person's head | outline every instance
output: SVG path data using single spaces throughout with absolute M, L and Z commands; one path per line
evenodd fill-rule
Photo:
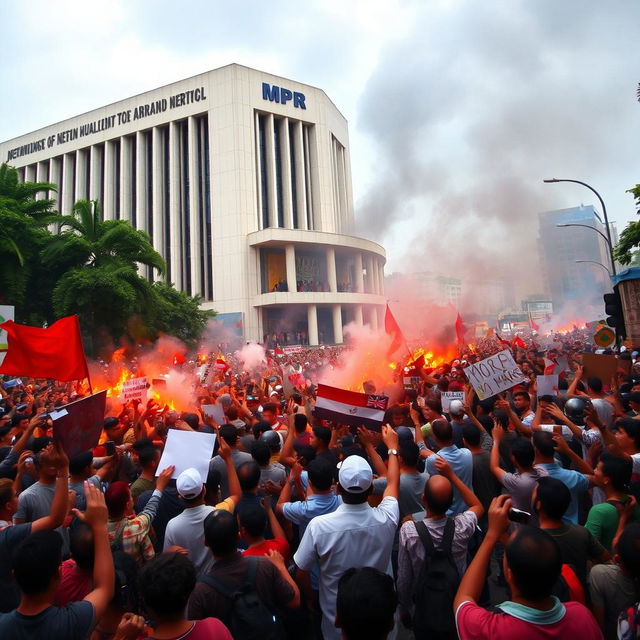
M 316 458 L 309 463 L 306 468 L 308 473 L 309 482 L 313 490 L 319 492 L 325 492 L 330 490 L 333 482 L 334 472 L 334 466 L 327 460 L 320 458 Z
M 104 429 L 107 440 L 112 440 L 117 443 L 120 443 L 122 438 L 128 427 L 126 424 L 122 424 L 116 417 L 107 417 L 104 421 Z
M 12 555 L 12 565 L 13 575 L 22 593 L 28 596 L 42 595 L 48 592 L 53 592 L 59 581 L 59 569 L 62 559 L 62 553 L 63 541 L 61 536 L 57 531 L 49 530 L 43 530 L 32 534 L 21 542 L 15 549 Z
M 554 521 L 560 521 L 564 515 L 571 501 L 571 495 L 569 490 L 565 484 L 559 480 L 553 477 L 547 476 L 538 479 L 537 484 L 532 493 L 532 503 L 537 514 L 541 514 Z
M 278 408 L 276 402 L 268 402 L 263 405 L 262 417 L 265 421 L 269 423 L 269 425 L 274 426 L 278 421 Z
M 144 609 L 154 620 L 158 624 L 183 620 L 188 599 L 196 584 L 197 575 L 196 570 L 191 560 L 183 554 L 166 552 L 156 556 L 143 565 L 138 575 L 138 585 Z
M 554 457 L 555 449 L 555 445 L 552 433 L 544 431 L 534 431 L 532 438 L 532 443 L 536 453 L 540 458 L 552 461 Z
M 259 439 L 262 434 L 267 431 L 272 430 L 272 428 L 270 424 L 264 420 L 260 420 L 252 426 L 252 433 L 255 439 Z
M 90 526 L 75 518 L 69 530 L 69 543 L 71 556 L 78 566 L 82 569 L 89 571 L 93 570 L 94 560 L 94 539 L 93 532 Z
M 336 602 L 336 626 L 342 630 L 342 637 L 346 640 L 384 640 L 392 630 L 394 625 L 394 615 L 397 605 L 397 598 L 393 578 L 386 574 L 372 567 L 350 568 L 339 578 Z
M 398 450 L 399 460 L 402 465 L 407 468 L 414 469 L 417 467 L 420 455 L 419 454 L 419 447 L 415 442 L 402 439 L 399 441 Z
M 307 468 L 308 464 L 316 458 L 316 451 L 314 447 L 310 444 L 302 444 L 294 443 L 294 449 L 296 456 L 296 461 L 300 463 L 304 468 Z
M 459 421 L 463 419 L 465 415 L 465 413 L 462 402 L 459 400 L 452 400 L 449 409 L 449 413 L 450 417 L 454 420 Z
M 277 454 L 281 449 L 281 441 L 280 436 L 277 431 L 269 430 L 263 433 L 260 437 L 260 440 L 266 444 L 267 444 L 271 454 Z
M 513 394 L 513 403 L 517 411 L 522 412 L 530 410 L 531 404 L 531 399 L 528 393 L 524 391 L 518 391 Z
M 405 413 L 404 408 L 398 405 L 393 405 L 389 410 L 389 415 L 391 420 L 392 426 L 396 428 L 405 424 L 405 420 L 406 416 Z
M 11 479 L 7 478 L 2 478 L 0 481 L 0 512 L 6 517 L 3 519 L 9 519 L 14 515 L 17 510 L 18 504 L 18 499 L 13 487 L 13 483 Z
M 256 505 L 251 505 L 241 511 L 238 517 L 239 523 L 240 535 L 245 541 L 250 542 L 256 539 L 263 538 L 268 520 L 266 511 L 262 506 Z
M 506 547 L 504 561 L 504 574 L 513 594 L 532 601 L 540 601 L 549 597 L 560 574 L 562 563 L 560 550 L 556 542 L 549 534 L 542 530 L 528 525 L 520 526 L 511 537 Z
M 443 476 L 439 475 L 433 475 L 426 481 L 423 497 L 423 503 L 429 515 L 440 516 L 445 514 L 451 506 L 453 501 L 453 488 L 451 482 Z
M 610 488 L 617 492 L 625 493 L 628 489 L 627 487 L 631 479 L 632 471 L 632 460 L 614 455 L 608 452 L 604 452 L 601 456 L 594 472 L 594 477 L 598 486 L 605 488 Z
M 147 446 L 138 451 L 138 460 L 142 469 L 148 473 L 155 474 L 160 460 L 160 452 L 153 446 L 149 447 Z
M 259 484 L 261 471 L 259 464 L 254 460 L 248 461 L 241 464 L 237 469 L 238 478 L 243 492 L 247 493 L 254 492 L 257 488 Z
M 110 484 L 105 493 L 105 500 L 108 510 L 110 520 L 118 520 L 131 513 L 133 506 L 133 501 L 130 489 L 126 482 L 121 481 L 117 481 Z
M 615 435 L 618 444 L 622 450 L 628 453 L 634 453 L 640 451 L 640 421 L 632 418 L 623 418 L 616 421 L 616 431 Z
M 441 417 L 442 413 L 442 409 L 441 400 L 434 398 L 430 398 L 425 401 L 425 405 L 423 408 L 423 414 L 426 419 L 431 422 Z
M 180 497 L 188 507 L 195 506 L 202 503 L 204 496 L 204 483 L 199 471 L 192 467 L 181 472 L 176 480 L 176 489 Z
M 204 522 L 205 543 L 210 549 L 214 557 L 224 557 L 235 553 L 237 549 L 239 530 L 236 517 L 227 511 L 219 510 L 215 510 L 207 516 Z
M 197 414 L 189 412 L 184 412 L 180 418 L 185 422 L 195 431 L 197 431 L 199 426 L 199 419 Z M 236 416 L 237 418 L 237 413 Z
M 368 462 L 362 457 L 358 455 L 351 455 L 343 460 L 340 465 L 338 476 L 338 490 L 343 500 L 347 504 L 360 504 L 365 503 L 372 490 L 373 476 L 372 470 Z
M 313 427 L 313 435 L 311 441 L 311 445 L 317 450 L 324 450 L 328 448 L 330 444 L 331 440 L 331 430 L 327 427 L 318 425 Z
M 92 451 L 89 450 L 74 457 L 69 460 L 69 473 L 73 476 L 80 476 L 85 479 L 90 477 L 93 472 L 93 456 Z
M 29 416 L 25 414 L 21 413 L 17 413 L 13 415 L 11 421 L 11 425 L 14 430 L 22 432 L 27 428 L 29 421 Z
M 294 429 L 297 434 L 303 434 L 306 430 L 308 424 L 308 420 L 306 415 L 302 413 L 296 413 L 294 416 Z
M 640 523 L 630 523 L 624 529 L 618 540 L 615 551 L 616 555 L 616 560 L 622 567 L 625 571 L 633 577 L 637 584 L 640 579 Z
M 463 436 L 463 440 L 467 447 L 471 448 L 480 446 L 481 435 L 481 431 L 475 424 L 471 423 L 465 423 L 462 428 Z
M 220 427 L 219 431 L 220 437 L 224 439 L 227 444 L 232 448 L 236 447 L 238 438 L 238 430 L 234 425 L 226 424 Z
M 58 470 L 55 464 L 54 456 L 56 455 L 53 447 L 47 446 L 39 452 L 34 459 L 39 473 L 39 479 L 41 482 L 50 483 L 55 480 Z
M 271 450 L 266 442 L 261 439 L 251 443 L 250 451 L 251 455 L 260 467 L 266 467 L 269 463 L 271 456 Z M 278 437 L 276 432 L 270 432 L 275 434 Z
M 602 393 L 603 387 L 603 383 L 599 378 L 591 376 L 586 379 L 587 389 L 594 394 L 598 394 Z
M 513 464 L 519 468 L 524 469 L 530 469 L 533 464 L 535 457 L 535 451 L 530 441 L 525 438 L 517 438 L 510 443 L 510 451 Z
M 451 445 L 453 438 L 453 433 L 451 424 L 446 419 L 438 418 L 431 423 L 432 434 L 440 447 L 448 446 Z

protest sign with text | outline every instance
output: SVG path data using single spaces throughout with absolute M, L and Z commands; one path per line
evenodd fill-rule
M 136 400 L 143 403 L 147 400 L 147 377 L 140 377 L 127 380 L 123 382 L 121 395 L 123 402 L 129 402 L 133 400 Z
M 458 400 L 464 403 L 465 399 L 465 395 L 463 391 L 447 391 L 441 393 L 441 397 L 442 409 L 444 412 L 448 412 L 450 408 L 450 405 L 453 400 Z
M 509 350 L 504 350 L 479 362 L 465 367 L 464 371 L 469 381 L 473 386 L 480 400 L 488 398 L 523 382 L 526 378 L 514 360 Z

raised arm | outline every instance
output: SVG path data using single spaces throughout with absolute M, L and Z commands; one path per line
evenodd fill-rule
M 393 497 L 397 499 L 399 494 L 399 482 L 400 474 L 398 456 L 393 454 L 389 456 L 387 474 L 387 486 L 383 494 L 383 499 L 387 497 Z M 399 439 L 397 434 L 390 425 L 382 425 L 382 435 L 383 441 L 389 450 L 393 449 L 397 450 L 399 443 Z
M 360 443 L 363 445 L 373 467 L 375 473 L 380 477 L 387 477 L 388 471 L 382 459 L 376 450 L 374 444 L 374 438 L 372 433 L 364 427 L 358 427 L 358 435 Z
M 482 517 L 484 509 L 480 501 L 470 488 L 465 485 L 459 477 L 455 473 L 447 461 L 442 457 L 438 455 L 435 460 L 435 465 L 438 472 L 449 480 L 452 484 L 459 492 L 469 510 L 473 512 L 478 519 Z
M 219 438 L 220 447 L 218 452 L 225 463 L 228 479 L 229 497 L 233 502 L 235 508 L 242 498 L 242 491 L 237 473 L 232 456 L 232 450 L 223 438 Z
M 504 429 L 494 420 L 494 427 L 492 432 L 493 438 L 493 443 L 490 455 L 490 470 L 501 484 L 505 475 L 506 471 L 500 467 L 500 452 L 499 450 L 500 444 L 504 436 Z

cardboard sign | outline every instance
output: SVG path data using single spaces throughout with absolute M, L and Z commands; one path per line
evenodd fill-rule
M 463 391 L 454 391 L 450 392 L 448 391 L 446 392 L 441 392 L 441 401 L 443 412 L 448 412 L 450 408 L 451 401 L 458 400 L 464 403 L 465 395 Z
M 218 425 L 224 425 L 227 421 L 224 412 L 223 404 L 206 404 L 201 407 L 204 414 L 213 419 Z
M 522 382 L 527 379 L 515 362 L 509 350 L 505 350 L 476 363 L 465 367 L 464 372 L 474 388 L 480 400 L 493 396 Z
M 557 395 L 558 389 L 558 374 L 554 374 L 550 375 L 543 375 L 545 376 L 538 375 L 536 376 L 537 382 L 537 393 L 538 397 L 545 395 Z
M 623 361 L 618 360 L 615 355 L 595 354 L 589 354 L 585 353 L 582 357 L 582 363 L 585 377 L 596 377 L 600 379 L 604 385 L 609 386 L 618 368 Z
M 140 377 L 128 380 L 123 383 L 121 395 L 123 401 L 128 402 L 135 400 L 144 403 L 147 399 L 147 377 Z
M 209 469 L 209 464 L 215 446 L 216 434 L 212 434 L 174 429 L 169 429 L 164 449 L 158 466 L 156 475 L 169 466 L 176 465 L 172 478 L 177 478 L 182 471 L 192 467 L 198 470 L 204 483 L 206 481 Z
M 104 423 L 107 390 L 104 390 L 59 408 L 50 414 L 53 424 L 53 436 L 55 441 L 59 442 L 67 455 L 70 459 L 97 446 Z

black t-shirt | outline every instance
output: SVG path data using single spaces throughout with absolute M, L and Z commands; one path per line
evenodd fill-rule
M 31 534 L 32 522 L 12 526 L 8 526 L 0 531 L 0 612 L 10 612 L 18 606 L 20 599 L 20 591 L 12 576 L 11 560 L 13 549 Z M 0 638 L 4 639 L 4 635 L 0 632 Z
M 90 602 L 82 601 L 72 603 L 65 607 L 51 606 L 36 616 L 26 616 L 15 611 L 0 614 L 0 639 L 5 640 L 83 640 L 88 637 L 95 623 L 94 607 Z

